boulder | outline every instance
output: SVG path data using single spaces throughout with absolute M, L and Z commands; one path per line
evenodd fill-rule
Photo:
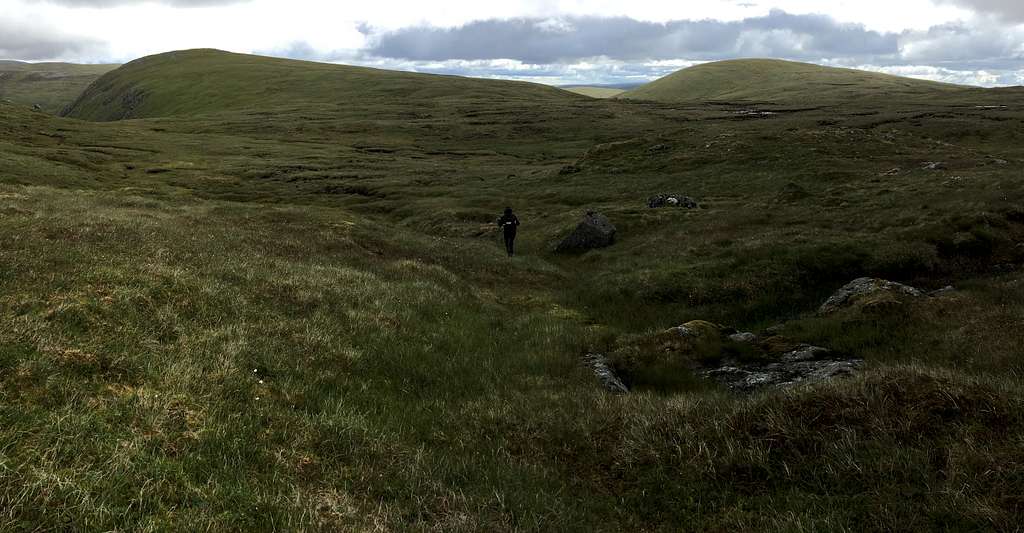
M 798 201 L 810 197 L 811 195 L 808 191 L 798 184 L 792 182 L 788 182 L 782 187 L 776 195 L 775 200 L 781 203 L 786 203 Z
M 649 198 L 647 204 L 649 208 L 680 207 L 682 208 L 693 209 L 698 207 L 698 203 L 690 197 L 682 195 L 670 194 L 659 194 Z
M 612 245 L 615 239 L 616 229 L 605 215 L 589 211 L 571 234 L 566 237 L 556 246 L 555 251 L 565 253 L 576 253 Z
M 946 164 L 943 162 L 933 162 L 929 161 L 922 164 L 922 168 L 925 170 L 943 170 L 947 168 Z
M 914 298 L 924 296 L 923 292 L 913 287 L 882 279 L 864 277 L 856 279 L 841 288 L 823 303 L 818 311 L 820 315 L 829 315 L 842 309 L 857 306 L 869 311 L 876 311 L 884 313 L 901 304 L 903 298 L 910 297 Z

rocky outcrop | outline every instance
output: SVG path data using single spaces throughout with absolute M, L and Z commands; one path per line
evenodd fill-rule
M 593 249 L 610 246 L 615 240 L 616 230 L 607 217 L 599 213 L 588 212 L 571 234 L 566 237 L 556 246 L 555 251 L 562 253 L 578 253 Z
M 863 366 L 863 360 L 855 358 L 845 358 L 836 356 L 830 351 L 824 348 L 800 344 L 797 348 L 783 355 L 777 361 L 742 363 L 734 360 L 725 362 L 720 366 L 702 370 L 698 373 L 706 378 L 716 381 L 737 392 L 751 392 L 766 388 L 783 388 L 803 384 L 811 384 L 851 375 Z
M 664 372 L 681 372 L 717 382 L 736 392 L 750 392 L 765 388 L 780 388 L 799 384 L 814 383 L 848 375 L 858 370 L 864 364 L 861 359 L 843 355 L 822 347 L 799 343 L 780 335 L 765 332 L 763 336 L 726 327 L 705 320 L 695 320 L 657 333 L 625 337 L 607 358 L 587 359 L 588 363 L 609 390 L 640 387 L 653 383 L 658 387 L 662 386 L 662 377 L 651 379 L 653 375 L 664 376 Z M 606 374 L 614 375 L 615 381 L 607 379 Z
M 692 198 L 684 195 L 668 194 L 659 194 L 649 198 L 646 205 L 650 208 L 658 208 L 675 207 L 693 209 L 699 207 L 698 203 Z
M 841 288 L 823 303 L 817 312 L 821 315 L 829 315 L 846 308 L 855 307 L 866 309 L 888 309 L 900 305 L 903 298 L 915 298 L 924 296 L 923 292 L 913 287 L 882 279 L 865 277 L 856 279 Z

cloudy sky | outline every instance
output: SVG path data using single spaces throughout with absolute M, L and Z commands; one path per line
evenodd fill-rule
M 30 61 L 123 62 L 149 54 L 178 49 L 207 47 L 285 57 L 420 71 L 522 79 L 554 84 L 641 83 L 695 63 L 739 57 L 770 57 L 868 69 L 939 80 L 991 86 L 1024 84 L 1024 0 L 528 0 L 493 2 L 485 0 L 214 0 L 0 0 L 0 58 Z

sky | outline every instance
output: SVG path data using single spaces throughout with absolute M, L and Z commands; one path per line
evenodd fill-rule
M 0 59 L 120 64 L 153 53 L 192 48 L 217 48 L 229 51 L 405 70 L 525 80 L 551 84 L 639 84 L 701 62 L 746 57 L 769 57 L 864 69 L 935 80 L 987 86 L 1024 85 L 1024 0 L 529 0 L 490 2 L 483 0 L 364 0 L 357 3 L 343 0 L 0 0 Z

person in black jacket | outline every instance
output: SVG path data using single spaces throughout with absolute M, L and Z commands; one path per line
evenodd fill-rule
M 520 223 L 510 207 L 506 207 L 503 215 L 498 220 L 498 226 L 502 229 L 506 250 L 510 258 L 514 255 L 514 242 L 517 232 L 517 228 Z

